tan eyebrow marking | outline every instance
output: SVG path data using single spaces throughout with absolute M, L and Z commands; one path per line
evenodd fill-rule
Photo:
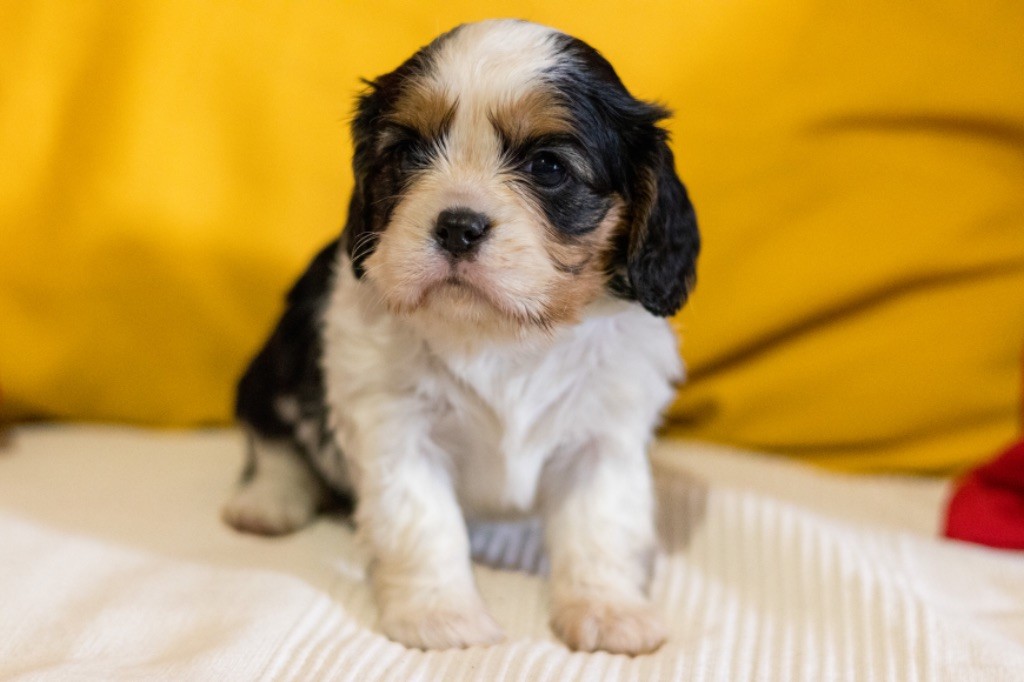
M 414 85 L 406 89 L 401 95 L 393 111 L 387 117 L 388 122 L 414 130 L 427 139 L 439 138 L 448 130 L 454 117 L 458 101 L 443 90 Z
M 573 126 L 569 111 L 553 94 L 542 89 L 535 89 L 526 92 L 514 100 L 497 103 L 489 113 L 489 119 L 496 130 L 507 144 L 514 147 L 523 144 L 533 138 L 549 135 L 572 132 Z

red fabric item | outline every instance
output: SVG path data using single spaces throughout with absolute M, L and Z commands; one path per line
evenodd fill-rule
M 1006 549 L 1024 549 L 1024 439 L 1011 447 L 994 460 L 974 470 L 959 482 L 947 510 L 945 535 L 950 538 Z

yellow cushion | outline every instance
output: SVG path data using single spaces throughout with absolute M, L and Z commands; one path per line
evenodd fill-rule
M 672 0 L 641 2 L 379 2 L 221 3 L 181 0 L 172 3 L 24 2 L 6 7 L 0 27 L 0 371 L 6 420 L 36 415 L 170 425 L 221 423 L 229 419 L 234 380 L 280 310 L 280 296 L 311 255 L 342 223 L 351 178 L 346 124 L 358 78 L 386 72 L 440 31 L 460 22 L 493 16 L 520 16 L 556 26 L 590 41 L 607 55 L 636 95 L 663 100 L 679 113 L 673 127 L 678 164 L 697 205 L 706 243 L 697 293 L 678 322 L 693 378 L 673 410 L 671 432 L 796 454 L 849 469 L 947 470 L 983 457 L 1014 434 L 1015 365 L 1024 332 L 1024 90 L 1020 87 L 1024 4 L 982 2 L 921 9 L 875 0 L 847 6 L 826 2 L 679 3 Z

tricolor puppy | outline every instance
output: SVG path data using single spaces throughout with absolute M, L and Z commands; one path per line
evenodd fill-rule
M 665 318 L 679 310 L 694 282 L 699 240 L 693 209 L 674 170 L 666 133 L 658 124 L 668 112 L 631 96 L 603 56 L 578 39 L 532 23 L 505 20 L 463 25 L 439 37 L 392 72 L 375 79 L 359 99 L 353 123 L 355 185 L 344 232 L 318 255 L 289 294 L 284 315 L 238 385 L 237 414 L 250 435 L 250 456 L 240 489 L 224 508 L 225 520 L 240 530 L 269 534 L 294 532 L 339 494 L 355 501 L 355 522 L 373 557 L 370 573 L 384 634 L 411 647 L 445 648 L 497 642 L 503 636 L 474 586 L 465 519 L 537 514 L 543 518 L 551 571 L 552 628 L 571 648 L 637 654 L 658 648 L 666 634 L 645 594 L 655 542 L 652 484 L 646 449 L 682 370 L 675 338 Z

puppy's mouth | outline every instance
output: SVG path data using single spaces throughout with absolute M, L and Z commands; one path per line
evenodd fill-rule
M 536 297 L 523 297 L 503 286 L 501 273 L 493 271 L 478 260 L 452 262 L 446 259 L 428 259 L 413 270 L 397 278 L 384 267 L 378 266 L 377 272 L 387 272 L 390 276 L 379 284 L 383 301 L 394 314 L 448 322 L 462 326 L 468 323 L 483 328 L 498 326 L 512 328 L 546 326 L 545 316 Z M 389 280 L 396 283 L 388 287 Z
M 417 307 L 424 307 L 444 317 L 451 316 L 455 319 L 469 319 L 482 320 L 481 315 L 495 314 L 510 321 L 523 322 L 521 314 L 507 303 L 489 280 L 486 273 L 471 269 L 467 272 L 464 268 L 457 265 L 424 288 Z
M 472 282 L 469 278 L 453 269 L 449 274 L 430 284 L 424 290 L 421 299 L 421 303 L 425 303 L 429 299 L 439 297 L 452 297 L 456 298 L 469 297 L 496 307 L 495 304 L 483 289 Z
M 443 287 L 447 286 L 459 288 L 465 288 L 476 289 L 471 284 L 458 274 L 451 274 L 433 286 L 438 287 Z

